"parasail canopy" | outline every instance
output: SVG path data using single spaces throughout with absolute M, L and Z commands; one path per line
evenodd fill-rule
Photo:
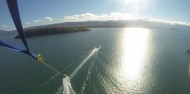
M 16 51 L 21 52 L 30 56 L 37 60 L 38 60 L 37 57 L 37 55 L 33 54 L 35 53 L 30 52 L 29 48 L 27 44 L 27 42 L 25 36 L 23 32 L 24 31 L 22 25 L 20 17 L 19 12 L 17 1 L 18 0 L 6 0 L 7 2 L 8 7 L 12 18 L 18 33 L 25 47 L 25 49 L 22 49 L 15 45 L 10 44 L 5 42 L 1 40 L 0 41 L 0 46 L 2 46 L 10 49 Z

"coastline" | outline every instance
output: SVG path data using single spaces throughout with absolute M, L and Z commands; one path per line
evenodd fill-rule
M 58 34 L 70 33 L 79 32 L 85 32 L 90 31 L 92 30 L 88 28 L 78 27 L 74 28 L 76 27 L 53 27 L 49 28 L 36 28 L 34 29 L 24 30 L 25 37 L 27 38 L 41 36 L 49 35 Z M 15 39 L 20 39 L 20 37 L 21 36 L 17 35 L 16 34 Z

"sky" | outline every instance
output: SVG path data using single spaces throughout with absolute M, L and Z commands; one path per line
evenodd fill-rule
M 91 21 L 112 20 L 119 20 L 136 19 L 140 19 L 144 18 L 149 19 L 153 19 L 157 21 L 166 22 L 173 22 L 177 23 L 177 22 L 185 24 L 190 22 L 190 11 L 189 13 L 190 8 L 189 3 L 190 5 L 190 0 L 17 0 L 18 2 L 19 9 L 23 27 L 28 27 L 49 24 L 66 22 L 75 21 Z M 6 0 L 0 0 L 0 30 L 14 30 L 15 28 L 8 9 L 6 2 Z

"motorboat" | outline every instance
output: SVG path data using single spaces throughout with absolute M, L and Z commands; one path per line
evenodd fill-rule
M 97 49 L 101 47 L 102 46 L 98 45 L 96 47 Z
M 68 75 L 64 74 L 64 78 L 68 77 L 66 76 Z

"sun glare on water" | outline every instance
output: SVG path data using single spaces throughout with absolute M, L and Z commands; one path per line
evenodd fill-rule
M 137 87 L 139 88 L 143 87 L 143 85 L 139 83 L 142 81 L 145 81 L 145 77 L 141 77 L 143 76 L 143 72 L 145 69 L 147 52 L 148 50 L 148 43 L 150 30 L 149 29 L 141 28 L 124 28 L 120 37 L 121 54 L 120 59 L 120 67 L 117 72 L 118 75 L 120 75 L 118 79 L 119 82 L 125 86 L 122 87 L 127 88 L 131 88 L 136 89 Z
M 121 43 L 123 52 L 121 57 L 121 61 L 123 66 L 123 70 L 124 74 L 125 74 L 129 77 L 135 78 L 134 77 L 138 76 L 139 72 L 141 71 L 141 67 L 143 66 L 145 56 L 147 48 L 147 44 L 148 34 L 149 34 L 148 29 L 140 28 L 126 28 L 128 29 L 124 29 L 122 36 L 122 40 L 121 42 L 123 43 Z

